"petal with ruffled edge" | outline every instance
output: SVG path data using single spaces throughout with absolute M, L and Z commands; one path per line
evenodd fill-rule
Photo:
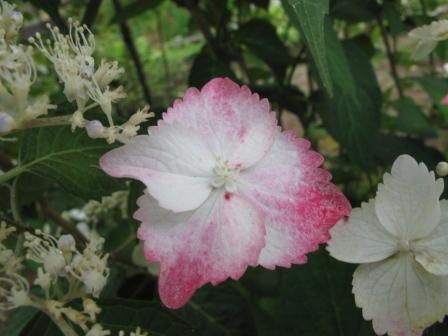
M 228 278 L 237 279 L 241 277 L 248 266 L 256 266 L 260 251 L 265 244 L 264 215 L 248 201 L 236 195 L 225 197 L 223 192 L 213 192 L 204 204 L 194 211 L 179 213 L 174 213 L 158 207 L 154 199 L 147 195 L 142 196 L 138 201 L 140 207 L 134 217 L 142 223 L 137 236 L 145 242 L 145 256 L 148 261 L 160 261 L 159 293 L 164 304 L 171 308 L 179 308 L 187 302 L 198 288 L 208 282 L 216 285 Z
M 328 242 L 327 249 L 334 258 L 347 262 L 354 263 L 365 263 L 383 260 L 397 252 L 398 248 L 398 244 L 397 239 L 388 232 L 380 223 L 375 212 L 374 199 L 367 203 L 363 203 L 361 207 L 353 209 L 347 221 L 342 220 L 335 225 L 330 231 L 331 238 Z
M 387 173 L 384 176 L 384 183 L 379 185 L 375 202 L 376 213 L 382 225 L 392 234 L 400 239 L 405 241 L 423 238 L 433 231 L 438 224 L 440 219 L 440 211 L 439 198 L 443 190 L 443 179 L 435 179 L 434 172 L 429 172 L 426 166 L 422 163 L 418 164 L 410 155 L 401 155 L 395 161 L 392 167 L 391 174 Z
M 384 261 L 360 265 L 354 273 L 353 284 L 353 291 L 357 306 L 362 308 L 364 318 L 372 321 L 375 332 L 380 335 L 387 333 L 391 336 L 420 336 L 425 328 L 442 319 L 448 311 L 448 277 L 436 276 L 427 272 L 412 257 L 410 253 L 401 253 Z
M 433 232 L 428 237 L 412 242 L 412 249 L 415 254 L 417 261 L 429 272 L 438 275 L 448 275 L 448 200 L 440 200 L 441 212 L 441 218 L 439 224 Z
M 227 78 L 215 78 L 207 83 L 200 91 L 194 88 L 188 89 L 182 100 L 177 100 L 172 107 L 164 114 L 162 123 L 180 122 L 204 137 L 215 155 L 229 161 L 231 165 L 239 167 L 243 169 L 251 166 L 260 160 L 269 149 L 274 140 L 275 134 L 279 132 L 276 121 L 275 113 L 271 112 L 269 102 L 265 99 L 260 99 L 257 94 L 252 94 L 248 87 L 239 85 Z
M 237 182 L 239 192 L 249 198 L 259 207 L 265 211 L 268 217 L 266 224 L 266 247 L 262 250 L 259 260 L 260 265 L 273 270 L 276 266 L 288 267 L 293 263 L 306 263 L 306 254 L 317 249 L 319 244 L 329 240 L 328 230 L 342 217 L 349 214 L 351 208 L 349 203 L 342 193 L 330 181 L 331 177 L 329 173 L 319 167 L 323 161 L 322 155 L 309 150 L 310 144 L 307 140 L 297 138 L 291 133 L 285 132 L 278 134 L 272 148 L 260 162 L 246 171 L 242 172 Z
M 176 212 L 193 210 L 206 200 L 212 190 L 211 181 L 215 160 L 205 141 L 194 132 L 177 123 L 149 128 L 150 135 L 135 137 L 127 144 L 105 154 L 100 160 L 100 164 L 103 170 L 110 175 L 117 177 L 128 177 L 140 180 L 147 186 L 151 195 L 156 198 L 161 206 Z

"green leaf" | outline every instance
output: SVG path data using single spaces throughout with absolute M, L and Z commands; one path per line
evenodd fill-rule
M 370 148 L 374 137 L 379 128 L 382 95 L 373 69 L 366 54 L 352 41 L 346 41 L 342 44 L 337 37 L 329 22 L 327 22 L 326 31 L 329 66 L 335 94 L 332 98 L 327 96 L 319 95 L 316 100 L 316 109 L 320 114 L 328 131 L 332 134 L 339 143 L 345 147 L 351 160 L 366 168 L 373 168 L 374 160 Z
M 123 7 L 119 13 L 118 11 L 112 19 L 110 23 L 116 23 L 122 21 L 128 20 L 132 18 L 142 14 L 146 11 L 158 7 L 164 0 L 135 0 L 135 1 Z
M 430 170 L 434 170 L 438 162 L 444 160 L 444 156 L 439 151 L 434 148 L 426 146 L 421 140 L 412 139 L 388 134 L 380 134 L 375 138 L 374 152 L 381 164 L 386 165 L 391 165 L 400 154 L 408 154 L 415 158 L 418 162 L 424 162 Z
M 279 81 L 282 82 L 285 74 L 286 68 L 291 61 L 288 50 L 277 34 L 275 27 L 268 20 L 258 19 L 252 19 L 252 20 L 242 25 L 235 34 L 237 41 L 246 46 L 254 54 L 268 65 L 276 76 Z
M 441 101 L 448 93 L 448 81 L 447 79 L 428 76 L 423 77 L 409 77 L 408 79 L 417 81 L 423 88 L 431 98 L 434 104 L 438 105 Z
M 394 102 L 392 105 L 398 112 L 399 114 L 395 121 L 398 129 L 408 133 L 431 137 L 432 136 L 436 136 L 436 133 L 421 109 L 411 98 L 407 97 L 403 97 Z
M 55 181 L 65 190 L 87 200 L 92 199 L 98 199 L 102 196 L 111 194 L 114 190 L 124 189 L 124 183 L 107 176 L 99 167 L 98 162 L 100 156 L 114 147 L 101 140 L 94 140 L 89 138 L 84 131 L 72 132 L 69 127 L 45 127 L 25 131 L 20 140 L 19 160 L 18 169 Z
M 390 33 L 393 37 L 397 37 L 404 29 L 401 19 L 400 3 L 392 2 L 388 1 L 383 4 L 384 18 L 385 18 L 387 22 L 389 27 Z
M 34 317 L 38 312 L 37 308 L 31 307 L 20 307 L 13 310 L 8 314 L 8 318 L 7 323 L 5 329 L 5 335 L 12 336 L 19 336 L 26 326 Z
M 229 66 L 229 64 L 225 63 L 216 57 L 213 53 L 208 46 L 204 46 L 195 59 L 192 66 L 189 77 L 189 85 L 200 88 L 212 78 L 215 77 L 228 77 L 234 79 L 237 78 Z
M 342 335 L 359 336 L 375 336 L 370 323 L 363 320 L 360 309 L 356 307 L 352 290 L 352 276 L 356 266 L 340 262 L 332 258 L 322 249 L 321 251 L 311 254 L 306 265 L 295 266 L 288 270 L 281 270 L 282 280 L 280 291 L 280 301 L 276 312 L 281 330 L 277 333 L 286 336 L 292 335 L 309 336 L 338 336 Z
M 325 19 L 329 9 L 329 0 L 282 0 L 282 4 L 285 11 L 292 22 L 299 30 L 303 37 L 318 71 L 321 82 L 329 95 L 333 96 L 333 82 L 331 81 L 330 70 L 329 68 L 325 35 Z
M 366 0 L 362 1 L 358 0 L 335 0 L 337 1 L 332 1 L 330 13 L 332 17 L 340 19 L 351 22 L 357 22 L 370 21 L 375 19 L 376 14 L 378 7 L 374 0 Z

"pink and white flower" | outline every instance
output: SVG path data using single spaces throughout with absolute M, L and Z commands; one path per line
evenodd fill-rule
M 217 78 L 206 84 L 201 90 L 189 88 L 182 99 L 175 101 L 174 106 L 167 111 L 157 126 L 149 128 L 148 135 L 137 136 L 124 146 L 113 150 L 102 157 L 100 166 L 111 176 L 136 178 L 146 185 L 146 192 L 138 201 L 139 208 L 134 217 L 142 222 L 137 236 L 145 241 L 144 248 L 146 260 L 160 262 L 159 291 L 161 299 L 168 307 L 177 308 L 185 304 L 199 287 L 209 282 L 215 285 L 229 278 L 239 279 L 248 267 L 260 265 L 273 270 L 277 266 L 289 267 L 294 263 L 306 263 L 306 254 L 317 249 L 319 244 L 329 239 L 328 230 L 343 216 L 347 215 L 351 208 L 345 197 L 330 181 L 330 173 L 318 167 L 323 163 L 322 155 L 309 150 L 310 144 L 307 140 L 297 138 L 291 133 L 282 133 L 277 125 L 275 113 L 271 111 L 268 101 L 251 92 L 246 86 L 240 86 L 228 79 Z

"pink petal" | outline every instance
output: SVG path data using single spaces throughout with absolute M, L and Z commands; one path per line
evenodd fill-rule
M 262 250 L 259 260 L 260 265 L 272 269 L 276 266 L 288 267 L 293 263 L 306 263 L 306 254 L 317 249 L 319 244 L 327 241 L 330 237 L 328 231 L 337 221 L 350 212 L 351 208 L 348 201 L 335 185 L 330 183 L 331 175 L 325 170 L 318 168 L 323 160 L 322 155 L 309 150 L 310 145 L 308 141 L 303 139 L 298 139 L 291 133 L 282 133 L 277 136 L 274 144 L 264 159 L 246 172 L 242 173 L 239 180 L 242 184 L 241 192 L 266 212 L 269 218 L 266 223 L 266 247 Z
M 117 177 L 128 177 L 140 180 L 147 186 L 150 194 L 158 200 L 160 205 L 175 212 L 192 210 L 202 204 L 211 192 L 210 180 L 215 162 L 214 158 L 206 143 L 197 134 L 174 122 L 173 124 L 149 128 L 150 136 L 137 136 L 124 146 L 115 149 L 107 153 L 101 158 L 100 163 L 103 170 L 110 175 Z
M 448 105 L 448 95 L 446 96 L 441 100 L 441 104 L 444 105 Z
M 245 86 L 241 87 L 227 78 L 216 78 L 207 83 L 200 91 L 193 89 L 188 89 L 182 100 L 177 100 L 163 117 L 165 123 L 179 122 L 202 135 L 208 142 L 213 149 L 214 154 L 228 160 L 231 164 L 244 168 L 249 167 L 261 159 L 269 149 L 278 130 L 275 113 L 270 111 L 270 107 L 267 99 L 259 99 L 258 95 L 253 93 Z
M 198 288 L 208 282 L 218 284 L 229 277 L 236 279 L 241 277 L 249 265 L 256 266 L 259 254 L 264 245 L 264 216 L 249 201 L 235 195 L 227 198 L 223 192 L 214 192 L 206 202 L 196 210 L 177 214 L 158 207 L 154 199 L 147 195 L 142 196 L 138 202 L 140 207 L 134 217 L 143 222 L 138 233 L 139 238 L 145 241 L 145 256 L 148 261 L 160 261 L 159 289 L 160 296 L 165 305 L 171 308 L 179 308 L 187 302 Z

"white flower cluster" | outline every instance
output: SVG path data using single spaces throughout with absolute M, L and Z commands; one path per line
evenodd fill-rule
M 71 324 L 77 325 L 88 335 L 109 335 L 110 333 L 98 333 L 102 329 L 100 325 L 96 323 L 96 316 L 102 311 L 90 296 L 97 297 L 105 286 L 109 273 L 107 265 L 108 255 L 102 253 L 103 238 L 91 239 L 81 253 L 76 249 L 75 240 L 71 235 L 61 235 L 58 240 L 53 236 L 36 229 L 35 235 L 26 231 L 24 246 L 26 250 L 26 258 L 39 264 L 36 276 L 32 284 L 42 289 L 43 298 L 30 293 L 30 283 L 19 273 L 22 268 L 22 258 L 17 257 L 1 243 L 15 229 L 8 227 L 3 222 L 0 227 L 0 271 L 2 275 L 0 279 L 0 310 L 7 310 L 22 306 L 33 306 L 48 314 L 62 330 L 67 327 L 73 332 Z M 82 299 L 83 305 L 81 310 L 74 309 L 67 304 L 71 301 L 78 298 Z
M 36 71 L 34 62 L 32 56 L 32 48 L 20 44 L 16 44 L 16 39 L 23 22 L 22 14 L 16 11 L 14 6 L 4 1 L 0 1 L 0 134 L 5 134 L 27 122 L 47 113 L 50 108 L 56 107 L 49 104 L 49 99 L 47 95 L 43 95 L 36 98 L 30 97 L 30 89 L 36 78 Z
M 112 105 L 126 96 L 122 86 L 112 89 L 111 84 L 124 70 L 118 66 L 118 62 L 109 62 L 103 59 L 97 68 L 93 56 L 95 49 L 95 37 L 86 25 L 80 25 L 77 21 L 69 20 L 70 27 L 68 35 L 62 34 L 58 28 L 48 25 L 53 41 L 48 40 L 44 41 L 40 33 L 30 40 L 52 63 L 60 81 L 64 84 L 64 93 L 69 102 L 76 102 L 77 108 L 71 118 L 72 129 L 85 128 L 90 138 L 104 138 L 110 143 L 117 141 L 125 142 L 136 135 L 140 124 L 149 119 L 153 114 L 149 112 L 149 107 L 143 108 L 130 117 L 128 121 L 121 125 L 115 125 L 112 116 Z M 85 113 L 89 110 L 98 106 L 107 117 L 108 127 L 104 126 L 99 120 L 86 120 Z

